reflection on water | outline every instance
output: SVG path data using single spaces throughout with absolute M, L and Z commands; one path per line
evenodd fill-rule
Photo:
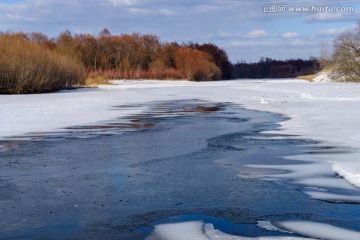
M 138 114 L 102 122 L 96 124 L 83 126 L 74 126 L 68 127 L 60 131 L 56 131 L 31 133 L 21 136 L 8 137 L 6 141 L 0 142 L 0 151 L 12 150 L 12 144 L 19 141 L 38 141 L 45 140 L 50 141 L 62 139 L 77 138 L 89 138 L 104 135 L 109 135 L 120 134 L 126 132 L 147 129 L 155 127 L 159 122 L 159 120 L 163 120 L 166 118 L 177 116 L 190 116 L 199 113 L 210 113 L 220 111 L 226 105 L 200 101 L 201 100 L 185 100 L 181 101 L 159 102 L 148 103 L 148 111 L 141 114 Z M 120 110 L 141 108 L 145 106 L 137 105 L 120 105 L 115 107 Z

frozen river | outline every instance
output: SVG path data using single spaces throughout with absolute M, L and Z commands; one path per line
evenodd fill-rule
M 360 206 L 354 201 L 339 202 L 330 200 L 325 201 L 313 199 L 306 192 L 324 192 L 331 191 L 356 198 L 360 196 L 357 189 L 332 173 L 331 168 L 323 170 L 322 175 L 316 176 L 338 184 L 334 186 L 322 186 L 322 190 L 294 181 L 294 177 L 285 175 L 293 173 L 281 167 L 312 168 L 314 162 L 284 159 L 284 156 L 311 155 L 344 150 L 322 145 L 311 140 L 299 139 L 278 133 L 267 134 L 263 131 L 276 131 L 279 122 L 286 120 L 282 115 L 248 110 L 232 103 L 217 103 L 198 100 L 178 101 L 159 101 L 145 104 L 148 110 L 141 113 L 119 118 L 100 124 L 68 127 L 65 131 L 32 134 L 19 143 L 20 138 L 2 144 L 9 148 L 0 154 L 1 170 L 1 223 L 0 239 L 199 239 L 226 239 L 223 234 L 232 239 L 245 239 L 238 236 L 253 238 L 264 236 L 271 236 L 276 239 L 289 239 L 298 235 L 278 231 L 292 232 L 307 236 L 318 236 L 320 229 L 315 233 L 297 231 L 296 227 L 289 230 L 283 223 L 320 223 L 359 231 Z M 141 107 L 136 105 L 118 105 L 118 110 Z M 353 231 L 348 235 L 358 237 L 359 233 Z M 271 164 L 275 168 L 266 168 L 262 166 Z M 269 226 L 278 230 L 268 231 Z M 168 224 L 179 223 L 184 225 Z
M 359 161 L 358 139 L 359 133 L 354 127 L 358 119 L 354 111 L 359 101 L 358 85 L 324 84 L 313 84 L 292 80 L 273 81 L 238 81 L 207 83 L 169 82 L 121 82 L 117 85 L 95 89 L 26 96 L 0 96 L 1 124 L 0 173 L 0 239 L 216 239 L 291 239 L 311 237 L 321 239 L 360 239 L 360 192 L 357 186 Z

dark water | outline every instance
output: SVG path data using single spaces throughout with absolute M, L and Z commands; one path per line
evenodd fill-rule
M 261 131 L 277 129 L 277 123 L 286 119 L 279 115 L 249 110 L 227 103 L 209 103 L 196 100 L 150 103 L 148 111 L 138 115 L 89 126 L 77 126 L 51 134 L 36 133 L 31 136 L 31 141 L 20 142 L 12 140 L 1 144 L 8 146 L 8 151 L 0 152 L 0 239 L 145 239 L 151 232 L 154 226 L 159 223 L 198 220 L 213 223 L 216 228 L 230 234 L 254 237 L 258 236 L 281 235 L 256 228 L 254 224 L 260 220 L 307 220 L 333 224 L 337 226 L 360 230 L 360 206 L 355 204 L 336 204 L 311 199 L 300 191 L 299 186 L 283 181 L 274 182 L 248 178 L 241 178 L 237 175 L 266 174 L 282 171 L 278 170 L 260 170 L 245 168 L 245 164 L 306 164 L 305 162 L 285 160 L 280 157 L 328 150 L 309 140 L 295 140 L 289 136 L 277 135 L 277 140 Z M 119 106 L 119 108 L 135 108 L 141 106 Z

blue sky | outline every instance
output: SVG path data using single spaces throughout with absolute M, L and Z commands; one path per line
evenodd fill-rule
M 189 42 L 190 41 L 203 43 L 212 42 L 225 49 L 233 63 L 238 60 L 253 61 L 258 61 L 261 56 L 280 59 L 293 58 L 307 58 L 311 56 L 319 56 L 322 43 L 331 43 L 335 36 L 344 31 L 350 31 L 356 27 L 356 23 L 360 20 L 360 1 L 328 0 L 294 0 L 290 1 L 280 0 L 257 1 L 253 0 L 93 0 L 0 0 L 0 31 L 8 31 L 41 32 L 54 36 L 67 29 L 74 33 L 88 33 L 97 35 L 105 26 L 114 34 L 138 32 L 155 34 L 165 41 Z M 331 7 L 346 6 L 354 7 L 354 11 L 346 12 L 328 12 L 324 11 L 304 12 L 289 12 L 288 8 L 292 6 L 327 6 Z M 276 6 L 281 5 L 286 7 L 284 12 L 262 12 L 263 7 Z

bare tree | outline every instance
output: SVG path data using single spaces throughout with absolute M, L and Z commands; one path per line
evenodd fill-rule
M 329 48 L 329 44 L 327 42 L 323 41 L 321 44 L 321 55 L 319 59 L 320 65 L 323 69 L 328 67 L 332 65 L 333 65 L 332 57 Z
M 341 80 L 348 81 L 360 82 L 360 24 L 359 22 L 357 29 L 351 32 L 346 32 L 338 36 L 334 41 L 334 51 L 333 58 L 335 62 L 335 72 Z

